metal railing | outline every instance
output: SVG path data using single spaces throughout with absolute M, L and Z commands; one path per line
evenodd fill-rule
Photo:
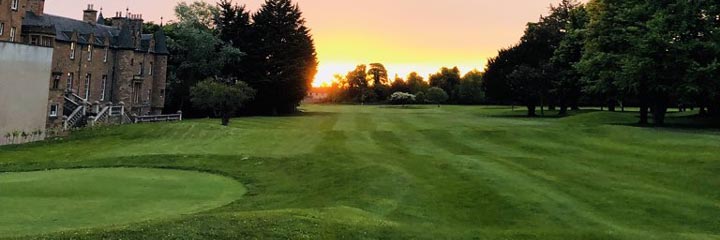
M 178 121 L 182 121 L 182 114 L 183 113 L 179 112 L 177 114 L 157 115 L 139 116 L 135 117 L 134 122 L 135 123 L 139 123 L 160 122 L 167 122 Z
M 78 106 L 74 112 L 68 116 L 64 123 L 64 129 L 67 130 L 75 127 L 80 123 L 82 119 L 85 115 L 85 107 L 83 106 Z
M 104 123 L 102 122 L 107 122 L 110 116 L 110 106 L 103 108 L 97 115 L 91 118 L 90 122 L 90 126 L 94 126 L 99 122 Z

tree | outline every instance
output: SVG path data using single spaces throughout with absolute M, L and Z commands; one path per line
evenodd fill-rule
M 485 95 L 483 89 L 482 90 L 483 73 L 477 70 L 473 70 L 464 75 L 462 79 L 458 88 L 458 103 L 463 104 L 480 104 L 484 101 Z
M 369 68 L 367 73 L 368 77 L 372 80 L 372 88 L 374 95 L 374 99 L 378 100 L 382 100 L 387 99 L 390 90 L 389 86 L 388 73 L 386 69 L 383 64 L 379 63 L 369 63 Z
M 249 44 L 247 61 L 251 70 L 245 79 L 247 83 L 258 91 L 257 96 L 252 103 L 253 111 L 275 115 L 296 112 L 300 102 L 306 95 L 317 72 L 318 62 L 313 39 L 298 6 L 290 0 L 266 0 L 261 7 L 252 17 L 252 37 Z
M 352 71 L 348 72 L 345 78 L 348 84 L 348 97 L 353 101 L 360 103 L 364 103 L 367 99 L 369 91 L 368 90 L 368 84 L 366 70 L 367 69 L 366 65 L 359 65 Z
M 428 89 L 429 87 L 429 83 L 424 80 L 422 76 L 421 76 L 416 72 L 412 72 L 408 75 L 407 80 L 407 85 L 409 89 L 409 92 L 417 94 L 417 93 L 422 92 Z
M 528 24 L 524 34 L 518 44 L 506 49 L 501 50 L 496 58 L 490 59 L 486 70 L 483 88 L 494 102 L 520 102 L 527 106 L 529 116 L 535 116 L 535 108 L 543 105 L 555 106 L 556 96 L 551 95 L 551 80 L 556 74 L 550 61 L 567 32 L 567 27 L 571 17 L 571 12 L 580 5 L 574 0 L 563 0 L 558 6 L 552 6 L 550 15 L 540 18 L 539 22 Z
M 427 100 L 426 96 L 424 92 L 420 91 L 415 94 L 416 96 L 416 101 L 414 101 L 418 104 L 424 104 L 428 101 Z
M 395 78 L 391 85 L 390 90 L 393 92 L 411 92 L 411 90 L 407 83 L 403 79 L 398 76 L 395 76 Z
M 253 37 L 251 32 L 252 28 L 250 14 L 245 5 L 239 5 L 233 4 L 232 0 L 223 0 L 218 3 L 218 15 L 215 19 L 215 24 L 217 27 L 218 35 L 220 39 L 236 48 L 243 50 L 251 48 L 250 41 Z M 249 64 L 247 58 L 239 58 L 231 64 L 227 64 L 223 71 L 223 75 L 231 75 L 241 80 L 248 80 L 246 79 L 241 79 L 253 70 L 252 69 Z
M 217 11 L 214 7 L 203 3 L 194 3 L 190 5 L 181 2 L 176 8 L 176 15 L 180 22 L 163 26 L 168 38 L 167 45 L 171 54 L 168 59 L 168 98 L 166 102 L 166 109 L 173 111 L 182 110 L 186 116 L 197 117 L 205 113 L 201 109 L 194 107 L 190 99 L 190 89 L 197 84 L 200 80 L 222 75 L 222 70 L 233 63 L 244 55 L 239 49 L 230 46 L 217 37 L 213 31 L 212 24 L 208 23 L 206 15 Z
M 515 99 L 526 106 L 528 111 L 527 114 L 529 117 L 533 117 L 537 116 L 536 111 L 536 107 L 542 104 L 543 93 L 537 89 L 542 89 L 543 80 L 542 82 L 543 77 L 541 72 L 536 68 L 525 65 L 521 65 L 507 77 L 510 81 L 510 87 L 515 95 Z
M 201 28 L 207 30 L 214 29 L 215 18 L 219 12 L 218 8 L 207 3 L 203 1 L 195 1 L 190 4 L 184 2 L 180 2 L 175 8 L 175 15 L 178 20 L 178 22 L 193 25 L 190 27 Z
M 396 92 L 391 95 L 389 100 L 392 104 L 401 105 L 405 105 L 413 103 L 416 101 L 416 96 L 412 94 L 401 92 Z
M 560 108 L 559 115 L 566 115 L 569 107 L 577 109 L 582 95 L 582 85 L 580 80 L 582 76 L 577 70 L 575 66 L 582 58 L 583 50 L 584 37 L 583 33 L 588 21 L 587 13 L 584 6 L 581 5 L 569 10 L 568 22 L 566 23 L 565 30 L 566 34 L 555 51 L 550 61 L 551 74 L 552 78 L 551 83 L 551 94 L 555 96 Z
M 198 106 L 202 108 L 215 111 L 219 115 L 221 116 L 223 126 L 228 126 L 230 118 L 234 113 L 235 111 L 244 106 L 245 103 L 252 99 L 255 95 L 255 91 L 242 81 L 238 81 L 234 83 L 221 82 L 213 79 L 207 79 L 199 83 L 191 89 L 191 101 Z
M 455 67 L 451 69 L 449 68 L 443 67 L 439 72 L 430 76 L 429 80 L 432 87 L 438 87 L 444 90 L 449 96 L 449 100 L 454 103 L 457 102 L 458 98 L 457 88 L 460 84 L 461 78 L 459 68 Z
M 370 65 L 369 63 L 368 73 L 367 73 L 369 78 L 370 77 L 373 81 L 373 85 L 388 85 L 388 73 L 386 69 L 383 64 L 379 63 L 371 63 Z
M 431 103 L 436 104 L 437 104 L 439 108 L 441 104 L 447 101 L 448 101 L 449 97 L 447 93 L 442 89 L 438 87 L 430 87 L 426 92 L 425 96 L 427 101 Z
M 508 76 L 515 70 L 517 65 L 522 62 L 522 58 L 516 46 L 510 47 L 499 50 L 497 56 L 489 59 L 486 67 L 484 71 L 485 73 L 483 77 L 482 87 L 487 98 L 488 102 L 496 104 L 514 104 L 513 94 L 510 88 Z

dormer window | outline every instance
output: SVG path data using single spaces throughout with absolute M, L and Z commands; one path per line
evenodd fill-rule
M 19 0 L 11 0 L 11 10 L 16 11 L 18 10 L 19 4 Z
M 76 43 L 72 42 L 71 41 L 70 48 L 70 59 L 73 60 L 75 59 L 75 53 Z

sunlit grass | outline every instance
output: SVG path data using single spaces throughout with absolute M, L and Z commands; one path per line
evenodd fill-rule
M 94 239 L 98 238 L 127 239 L 240 239 L 244 238 L 281 239 L 584 239 L 720 239 L 720 158 L 720 133 L 716 130 L 676 128 L 642 128 L 634 126 L 637 114 L 581 111 L 564 118 L 523 118 L 523 108 L 512 112 L 509 107 L 462 107 L 456 106 L 405 108 L 374 106 L 312 106 L 304 106 L 305 114 L 291 117 L 257 117 L 234 119 L 229 127 L 222 127 L 216 119 L 191 120 L 178 123 L 135 125 L 85 131 L 76 134 L 69 140 L 0 148 L 0 171 L 22 171 L 51 168 L 128 166 L 191 169 L 217 173 L 238 179 L 247 186 L 248 192 L 241 200 L 227 206 L 177 219 L 158 219 L 117 228 L 100 228 L 84 231 L 46 235 L 52 238 Z M 670 121 L 686 121 L 682 117 Z

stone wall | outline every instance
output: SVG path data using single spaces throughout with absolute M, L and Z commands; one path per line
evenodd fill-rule
M 21 32 L 22 34 L 22 21 L 24 14 L 29 8 L 28 4 L 28 0 L 19 0 L 18 9 L 16 10 L 11 10 L 11 0 L 2 0 L 0 4 L 0 23 L 4 24 L 4 31 L 0 37 L 0 41 L 10 41 L 10 36 L 11 30 L 13 27 L 16 29 L 15 42 L 19 42 L 22 41 Z
M 48 102 L 49 90 L 48 81 L 51 77 L 51 64 L 53 52 L 51 48 L 4 42 L 0 42 L 0 79 L 0 145 L 8 144 L 9 142 L 5 135 L 14 131 L 23 131 L 27 133 L 40 130 L 45 131 L 46 123 L 50 109 Z M 25 139 L 15 139 L 19 141 L 41 140 L 45 135 L 29 137 Z M 62 116 L 61 111 L 58 116 Z

